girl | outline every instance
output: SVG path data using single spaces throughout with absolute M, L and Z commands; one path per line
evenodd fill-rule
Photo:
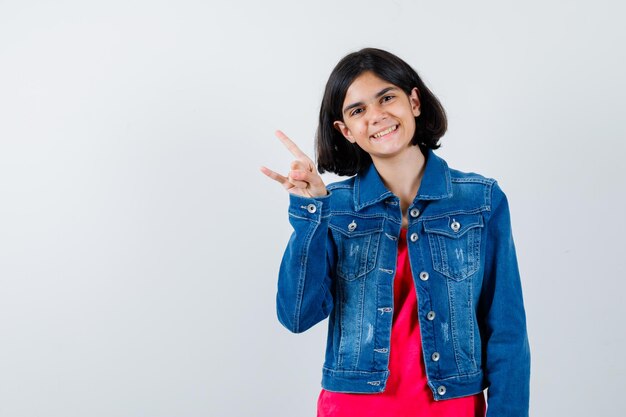
M 317 416 L 403 416 L 474 417 L 527 416 L 529 403 L 530 352 L 527 337 L 524 306 L 506 196 L 494 179 L 449 168 L 446 162 L 433 152 L 448 126 L 442 106 L 411 67 L 397 56 L 382 50 L 369 48 L 344 56 L 331 73 L 323 97 L 316 140 L 317 166 L 281 131 L 276 134 L 295 157 L 287 177 L 262 166 L 262 172 L 279 183 L 290 193 L 289 220 L 294 230 L 283 257 L 278 277 L 277 310 L 278 320 L 291 331 L 299 334 L 329 316 L 328 337 Z M 317 172 L 331 172 L 351 178 L 326 186 Z M 482 391 L 487 387 L 487 405 Z

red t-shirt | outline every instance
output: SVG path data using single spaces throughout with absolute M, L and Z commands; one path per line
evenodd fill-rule
M 391 336 L 389 367 L 390 374 L 384 392 L 376 394 L 352 394 L 332 392 L 322 389 L 318 399 L 318 417 L 379 417 L 383 416 L 402 417 L 485 417 L 485 399 L 483 393 L 465 397 L 435 401 L 432 392 L 427 384 L 417 312 L 417 300 L 407 252 L 406 230 L 402 228 L 398 248 L 397 272 L 394 283 L 394 313 Z

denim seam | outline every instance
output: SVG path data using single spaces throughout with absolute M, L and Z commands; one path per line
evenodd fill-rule
M 370 371 L 348 370 L 340 370 L 334 369 L 324 366 L 323 369 L 333 374 L 357 374 L 366 376 L 374 374 L 384 373 L 388 373 L 388 371 L 387 370 L 383 371 Z
M 469 336 L 469 340 L 470 346 L 469 350 L 470 358 L 473 366 L 472 370 L 476 370 L 475 351 L 475 343 L 474 324 L 475 320 L 474 313 L 474 309 L 472 293 L 473 285 L 473 276 L 471 275 L 467 278 L 468 282 L 467 289 L 468 294 L 467 294 L 470 305 L 469 312 L 468 326 L 470 335 Z
M 477 214 L 481 213 L 485 211 L 489 211 L 489 207 L 484 205 L 472 210 L 458 210 L 446 212 L 441 214 L 433 215 L 428 216 L 424 215 L 421 216 L 421 221 L 432 220 L 448 217 L 455 215 L 470 214 Z
M 354 353 L 353 370 L 357 370 L 360 354 L 360 350 L 362 342 L 362 337 L 363 317 L 365 302 L 365 279 L 363 279 L 359 282 L 360 286 L 360 292 L 359 296 L 360 308 L 360 313 L 357 320 L 357 327 L 358 331 L 357 338 L 356 349 Z
M 395 312 L 395 288 L 394 288 L 396 280 L 395 279 L 397 275 L 398 265 L 399 237 L 394 240 L 395 245 L 391 245 L 395 249 L 393 253 L 394 270 L 393 277 L 391 281 L 391 294 L 390 301 L 391 299 L 392 312 Z M 388 353 L 389 353 L 386 357 L 385 369 L 388 370 L 389 368 L 389 363 L 391 356 L 391 351 L 393 348 L 391 345 L 391 337 L 393 325 L 393 315 L 390 320 L 388 320 L 389 325 L 387 329 L 388 329 L 389 340 L 386 344 L 388 347 Z
M 356 200 L 355 203 L 355 211 L 359 211 L 365 207 L 378 203 L 393 195 L 390 191 L 387 191 L 380 196 L 374 199 L 368 201 L 361 204 L 356 204 Z M 357 193 L 355 193 L 355 199 L 356 197 Z
M 313 236 L 318 227 L 319 222 L 313 222 L 312 225 L 309 229 L 308 233 L 305 237 L 305 243 L 303 253 L 301 260 L 301 267 L 297 291 L 293 322 L 295 331 L 299 333 L 300 323 L 300 318 L 302 302 L 304 294 L 304 285 L 307 271 L 309 247 Z
M 437 377 L 436 382 L 441 382 L 451 380 L 456 380 L 460 378 L 470 378 L 478 376 L 482 374 L 482 371 L 477 371 L 477 372 L 461 374 L 454 376 L 447 377 L 443 378 L 438 378 Z
M 376 285 L 375 288 L 375 302 L 377 306 L 379 304 L 380 296 L 380 285 Z M 380 342 L 378 332 L 375 332 L 374 345 L 377 346 L 381 346 Z M 374 322 L 374 326 L 375 325 L 379 322 L 380 318 L 379 318 L 378 314 L 375 315 L 376 319 Z M 385 355 L 387 360 L 385 364 L 385 369 L 389 368 L 388 367 L 388 361 L 389 355 Z M 385 346 L 386 344 L 389 353 L 390 350 L 390 343 L 386 343 Z M 375 358 L 374 364 L 376 365 L 376 360 Z M 393 280 L 391 284 L 393 287 Z M 392 290 L 393 292 L 393 288 L 392 286 Z
M 479 178 L 467 178 L 453 177 L 450 181 L 457 183 L 477 183 L 489 186 L 490 185 L 495 181 L 494 179 L 486 178 L 485 179 Z
M 426 230 L 426 233 L 435 235 L 440 236 L 444 236 L 450 239 L 455 240 L 461 240 L 464 236 L 475 232 L 475 229 L 484 228 L 484 223 L 470 223 L 472 224 L 462 226 L 459 232 L 455 233 L 448 232 L 447 230 L 439 228 L 431 227 Z
M 357 232 L 346 232 L 345 228 L 340 227 L 336 225 L 330 224 L 329 223 L 329 228 L 330 228 L 348 237 L 355 237 L 373 234 L 378 232 L 382 232 L 383 230 L 383 225 L 377 226 L 373 229 L 361 230 Z
M 369 214 L 355 213 L 354 211 L 346 210 L 337 210 L 331 209 L 332 215 L 336 216 L 339 215 L 348 215 L 355 218 L 361 218 L 365 219 L 376 218 L 385 219 L 388 217 L 384 214 Z
M 311 217 L 303 217 L 289 212 L 289 216 L 292 217 L 303 220 L 311 221 L 315 223 L 319 223 L 321 219 L 322 218 L 326 218 L 330 216 L 331 215 L 329 215 L 323 217 L 319 216 Z
M 455 337 L 457 330 L 455 309 L 454 306 L 454 292 L 450 290 L 451 281 L 446 278 L 446 286 L 448 294 L 449 304 L 450 326 L 451 331 L 452 335 L 452 341 L 455 360 L 456 365 L 458 374 L 462 374 L 461 369 L 459 354 L 459 350 L 458 337 Z
M 372 249 L 372 235 L 375 233 L 369 233 L 367 234 L 354 236 L 361 238 L 363 251 L 359 260 L 358 268 L 357 277 L 363 276 L 369 272 L 368 268 L 370 259 L 376 256 Z
M 328 190 L 343 189 L 352 189 L 353 187 L 352 185 L 344 184 L 329 184 L 327 187 Z
M 394 218 L 387 218 L 387 221 L 389 221 L 397 225 L 401 225 L 402 223 L 402 221 L 400 220 L 398 220 Z M 411 226 L 410 223 L 409 226 Z
M 337 349 L 337 367 L 342 367 L 343 363 L 344 351 L 343 353 L 344 345 L 344 335 L 345 335 L 343 319 L 343 288 L 341 284 L 336 285 L 337 289 L 338 306 L 339 305 L 337 314 L 336 319 L 339 323 L 339 329 L 340 333 L 339 338 Z
M 484 198 L 485 204 L 488 208 L 487 212 L 488 211 L 490 211 L 490 198 L 492 186 L 492 184 L 489 184 L 484 190 Z

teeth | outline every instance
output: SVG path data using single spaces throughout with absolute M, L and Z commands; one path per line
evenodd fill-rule
M 389 128 L 374 135 L 372 136 L 375 138 L 379 138 L 395 130 L 397 126 L 393 126 Z

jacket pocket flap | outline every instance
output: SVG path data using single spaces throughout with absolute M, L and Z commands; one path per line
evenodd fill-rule
M 458 238 L 464 235 L 467 231 L 477 227 L 484 227 L 482 214 L 478 213 L 476 214 L 457 214 L 424 221 L 424 230 L 428 233 L 432 233 L 446 236 L 452 238 Z
M 333 215 L 330 220 L 329 227 L 338 232 L 348 237 L 354 237 L 383 231 L 383 218 L 379 217 L 371 218 L 363 218 L 350 215 Z

